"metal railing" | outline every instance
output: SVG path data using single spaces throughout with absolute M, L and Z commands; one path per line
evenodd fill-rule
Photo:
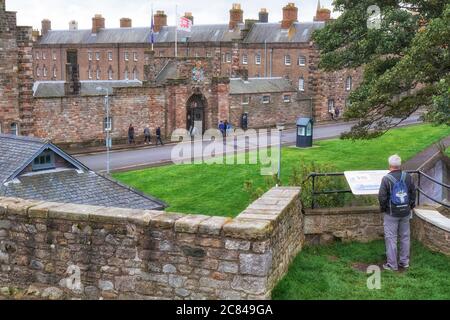
M 345 176 L 345 173 L 312 173 L 308 175 L 306 181 L 312 178 L 312 209 L 316 209 L 316 197 L 322 195 L 337 194 L 352 193 L 351 189 L 345 190 L 326 190 L 316 191 L 316 178 L 325 177 L 336 177 Z M 421 176 L 447 189 L 450 189 L 450 185 L 443 183 L 428 175 L 420 171 L 405 171 L 411 174 L 417 174 L 417 184 L 416 188 L 417 192 L 417 205 L 420 205 L 420 196 L 422 195 L 432 201 L 438 204 L 447 208 L 450 208 L 450 204 L 439 200 L 434 198 L 430 195 L 425 192 L 421 187 Z

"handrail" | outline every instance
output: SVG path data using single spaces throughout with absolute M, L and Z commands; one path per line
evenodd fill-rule
M 305 182 L 312 178 L 312 209 L 315 209 L 315 204 L 316 196 L 321 195 L 331 194 L 352 193 L 352 190 L 330 190 L 316 191 L 315 186 L 315 177 L 330 177 L 345 176 L 345 173 L 339 173 L 335 172 L 331 173 L 317 173 L 313 172 L 308 175 L 304 182 Z M 418 185 L 416 189 L 418 194 L 417 201 L 417 205 L 421 204 L 420 203 L 420 194 L 431 200 L 447 208 L 450 208 L 450 204 L 442 202 L 442 201 L 435 199 L 431 196 L 425 193 L 421 188 L 421 175 L 433 182 L 445 188 L 450 189 L 450 185 L 443 183 L 428 175 L 423 172 L 415 170 L 417 171 L 405 171 L 411 174 L 418 174 Z

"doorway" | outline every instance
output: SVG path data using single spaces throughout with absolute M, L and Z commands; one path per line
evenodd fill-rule
M 187 104 L 187 129 L 191 135 L 202 135 L 206 131 L 205 120 L 205 109 L 207 104 L 206 99 L 203 95 L 199 94 L 194 94 L 188 99 Z

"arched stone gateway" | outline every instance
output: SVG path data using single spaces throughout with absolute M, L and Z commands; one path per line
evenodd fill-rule
M 187 125 L 187 130 L 192 134 L 203 134 L 206 130 L 205 111 L 207 108 L 207 100 L 205 96 L 200 92 L 196 92 L 188 99 L 186 107 L 187 113 L 186 123 Z

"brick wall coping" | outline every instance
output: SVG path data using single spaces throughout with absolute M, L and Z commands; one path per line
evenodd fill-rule
M 415 215 L 419 218 L 424 220 L 429 223 L 445 231 L 450 232 L 450 219 L 446 217 L 437 211 L 435 210 L 421 209 L 416 208 L 414 211 Z
M 305 215 L 332 215 L 353 214 L 366 214 L 370 213 L 371 214 L 375 212 L 379 212 L 379 207 L 375 206 L 362 206 L 360 207 L 352 207 L 332 208 L 310 209 L 305 209 Z
M 173 229 L 177 232 L 196 234 L 217 235 L 223 235 L 229 237 L 248 240 L 259 240 L 268 238 L 271 234 L 276 223 L 283 219 L 286 208 L 295 203 L 295 199 L 299 196 L 300 188 L 284 188 L 275 188 L 269 191 L 253 203 L 244 211 L 234 219 L 223 217 L 212 217 L 204 215 L 190 215 L 175 213 L 166 213 L 159 211 L 112 208 L 84 205 L 55 203 L 51 202 L 25 200 L 14 198 L 0 198 L 0 220 L 5 213 L 26 216 L 31 218 L 56 219 L 85 222 L 125 224 L 129 223 L 163 229 Z

